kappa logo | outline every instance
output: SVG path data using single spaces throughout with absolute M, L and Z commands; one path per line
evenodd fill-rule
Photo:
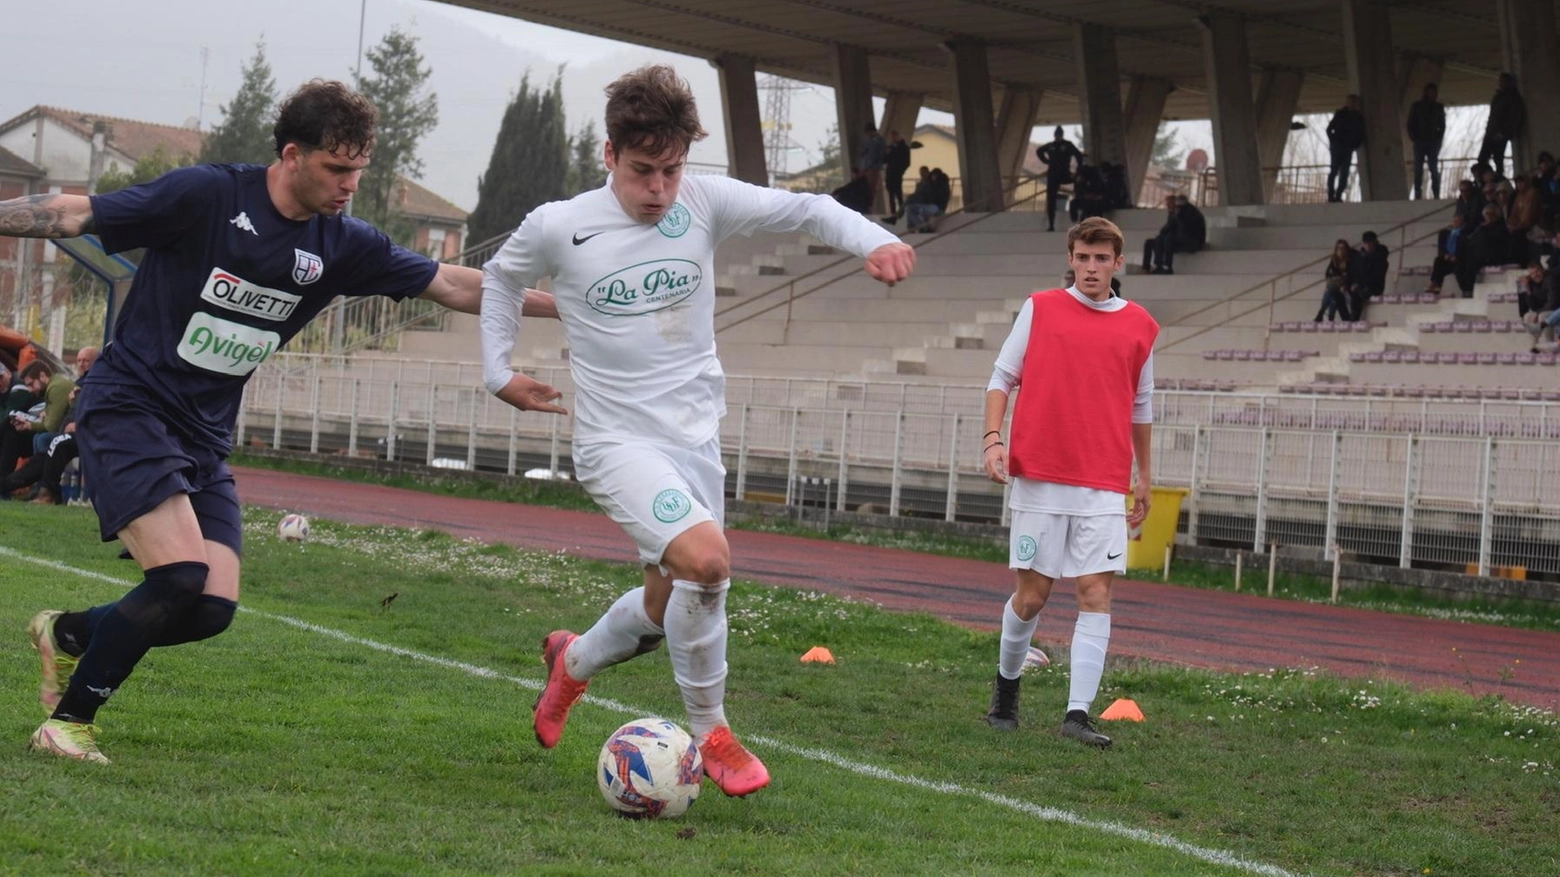
M 319 279 L 323 272 L 323 263 L 321 257 L 300 249 L 295 249 L 295 263 L 292 274 L 293 281 L 299 285 L 310 285 Z
M 1020 561 L 1029 561 L 1033 559 L 1037 552 L 1037 543 L 1033 538 L 1027 535 L 1022 535 L 1018 541 L 1017 548 L 1017 556 Z
M 653 513 L 658 520 L 664 523 L 672 523 L 681 519 L 690 512 L 692 504 L 687 494 L 679 489 L 673 488 L 664 490 L 658 494 L 653 502 Z
M 674 204 L 664 217 L 657 223 L 656 228 L 665 236 L 669 238 L 677 238 L 683 236 L 691 226 L 691 215 L 687 208 L 679 202 Z
M 261 287 L 248 282 L 230 272 L 219 267 L 213 269 L 201 294 L 202 299 L 223 308 L 273 321 L 284 321 L 292 314 L 302 297 L 295 294 Z
M 230 223 L 242 231 L 246 231 L 258 237 L 258 233 L 251 221 L 246 212 L 241 211 L 238 215 L 230 219 Z
M 115 689 L 112 687 L 103 687 L 101 688 L 88 685 L 83 686 L 89 691 L 101 698 L 106 699 L 112 695 Z

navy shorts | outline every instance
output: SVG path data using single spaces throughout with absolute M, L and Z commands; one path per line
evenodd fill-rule
M 162 409 L 163 403 L 141 387 L 92 383 L 84 384 L 77 402 L 77 437 L 81 469 L 99 519 L 102 541 L 112 541 L 123 528 L 177 493 L 188 494 L 204 538 L 230 547 L 237 554 L 242 555 L 242 516 L 234 479 L 222 451 L 192 437 L 169 422 Z

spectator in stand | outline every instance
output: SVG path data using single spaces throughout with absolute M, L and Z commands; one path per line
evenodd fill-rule
M 1348 189 L 1350 168 L 1355 153 L 1365 141 L 1366 136 L 1364 119 L 1359 96 L 1351 93 L 1346 99 L 1345 106 L 1337 110 L 1326 128 L 1330 154 L 1330 168 L 1328 180 L 1328 201 L 1340 202 Z
M 1320 307 L 1313 322 L 1323 322 L 1324 315 L 1327 321 L 1335 322 L 1341 313 L 1343 319 L 1348 320 L 1350 315 L 1348 289 L 1351 265 L 1357 256 L 1347 240 L 1338 239 L 1324 272 L 1324 293 Z
M 858 168 L 854 170 L 850 180 L 830 193 L 833 198 L 843 206 L 862 214 L 868 213 L 871 207 L 873 196 L 870 180 L 865 171 Z
M 1362 241 L 1355 258 L 1351 262 L 1351 277 L 1349 285 L 1350 321 L 1356 321 L 1362 319 L 1370 300 L 1383 294 L 1390 266 L 1389 257 L 1389 248 L 1380 242 L 1375 232 L 1367 231 L 1362 236 Z
M 1458 194 L 1454 205 L 1454 209 L 1457 215 L 1463 217 L 1465 227 L 1471 228 L 1477 225 L 1482 221 L 1483 197 L 1476 183 L 1470 179 L 1461 179 L 1458 184 Z
M 1200 211 L 1183 196 L 1166 196 L 1167 219 L 1157 235 L 1145 241 L 1143 264 L 1144 271 L 1153 274 L 1173 274 L 1174 253 L 1194 253 L 1202 248 L 1206 235 L 1206 222 Z
M 866 123 L 863 130 L 864 138 L 860 148 L 858 165 L 866 179 L 870 194 L 867 203 L 867 209 L 858 212 L 866 213 L 871 211 L 883 190 L 884 173 L 888 149 L 888 145 L 874 124 Z
M 1108 210 L 1129 209 L 1135 206 L 1126 175 L 1126 169 L 1123 165 L 1103 162 L 1101 167 L 1105 185 L 1105 194 Z
M 1439 166 L 1439 154 L 1444 138 L 1446 123 L 1445 106 L 1438 101 L 1438 86 L 1430 82 L 1424 86 L 1421 99 L 1412 105 L 1406 125 L 1407 132 L 1413 144 L 1414 177 L 1413 182 L 1413 197 L 1417 200 L 1423 198 L 1423 180 L 1425 168 L 1428 163 L 1432 199 L 1440 200 L 1441 176 Z
M 1537 353 L 1555 342 L 1555 332 L 1551 321 L 1555 313 L 1560 312 L 1560 276 L 1536 263 L 1517 281 L 1519 318 L 1532 337 L 1532 352 Z
M 1069 216 L 1075 223 L 1084 219 L 1104 216 L 1109 210 L 1109 205 L 1106 181 L 1099 166 L 1081 163 L 1078 168 L 1074 185 L 1074 196 L 1070 204 Z
M 1541 202 L 1542 225 L 1548 230 L 1560 230 L 1560 178 L 1557 178 L 1555 157 L 1546 151 L 1539 154 L 1533 181 L 1535 189 L 1539 191 Z
M 1439 294 L 1445 277 L 1454 272 L 1459 243 L 1465 224 L 1464 214 L 1456 212 L 1452 215 L 1449 225 L 1438 233 L 1436 256 L 1432 265 L 1430 282 L 1425 291 L 1431 293 Z
M 1054 232 L 1055 214 L 1062 186 L 1072 182 L 1074 178 L 1073 162 L 1083 163 L 1083 156 L 1076 146 L 1066 139 L 1064 129 L 1059 125 L 1054 128 L 1054 140 L 1037 148 L 1036 153 L 1039 160 L 1046 168 L 1047 191 L 1046 198 L 1046 210 L 1048 222 L 1048 232 Z
M 1499 174 L 1492 168 L 1485 166 L 1479 170 L 1477 177 L 1486 204 L 1493 203 L 1499 207 L 1503 218 L 1508 215 L 1515 192 L 1514 186 L 1510 181 Z
M 907 231 L 927 233 L 933 232 L 936 217 L 944 214 L 951 199 L 951 181 L 941 168 L 927 169 L 923 167 L 923 178 L 906 202 Z
M 63 427 L 75 384 L 70 378 L 62 374 L 54 374 L 46 362 L 35 359 L 19 372 L 18 377 L 36 397 L 44 401 L 45 407 L 41 417 L 34 420 L 19 412 L 11 412 L 11 428 L 0 440 L 0 475 L 7 474 L 14 470 L 19 459 L 31 456 L 34 451 L 34 437 L 47 433 L 57 433 Z
M 1549 239 L 1542 226 L 1542 198 L 1531 177 L 1523 175 L 1517 177 L 1510 210 L 1507 215 L 1507 224 L 1510 235 L 1510 248 L 1507 261 L 1526 266 L 1536 259 L 1539 246 Z
M 1509 251 L 1509 231 L 1497 205 L 1488 203 L 1484 208 L 1483 222 L 1461 238 L 1455 271 L 1462 297 L 1471 299 L 1478 272 L 1488 265 L 1502 264 L 1502 260 Z
M 1518 90 L 1515 77 L 1510 73 L 1500 73 L 1497 90 L 1491 101 L 1483 140 L 1477 160 L 1482 163 L 1488 163 L 1497 175 L 1503 175 L 1503 165 L 1505 154 L 1510 142 L 1520 136 L 1525 128 L 1526 120 L 1525 102 Z
M 887 198 L 887 208 L 891 215 L 887 221 L 893 224 L 903 215 L 904 207 L 903 178 L 911 163 L 910 150 L 919 145 L 905 141 L 896 129 L 889 132 L 888 146 L 885 158 L 885 182 Z

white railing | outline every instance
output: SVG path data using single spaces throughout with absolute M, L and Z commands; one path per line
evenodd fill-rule
M 1560 469 L 1560 443 L 1500 437 L 1237 425 L 1187 422 L 1209 394 L 1165 394 L 1159 405 L 1176 410 L 1154 429 L 1156 483 L 1190 488 L 1180 529 L 1187 541 L 1264 549 L 1269 543 L 1343 551 L 1380 562 L 1488 569 L 1520 565 L 1536 574 L 1560 575 L 1560 497 L 1551 480 Z M 981 415 L 963 406 L 980 398 L 979 388 L 738 378 L 731 383 L 732 404 L 721 429 L 733 497 L 844 511 L 870 506 L 887 514 L 1006 524 L 1004 493 L 980 468 Z M 359 362 L 351 371 L 323 357 L 307 368 L 267 366 L 250 382 L 241 411 L 236 443 L 402 460 L 516 474 L 536 467 L 568 472 L 572 420 L 517 411 L 492 398 L 477 382 L 479 365 L 454 363 Z M 1516 403 L 1519 414 L 1487 413 L 1483 426 L 1513 421 L 1560 425 L 1549 405 Z M 1298 398 L 1263 397 L 1258 410 L 1277 416 Z M 563 389 L 568 373 L 545 369 L 536 376 Z M 1317 399 L 1321 402 L 1383 404 L 1378 400 Z M 860 398 L 843 399 L 837 391 L 860 389 Z M 900 389 L 898 408 L 888 386 Z

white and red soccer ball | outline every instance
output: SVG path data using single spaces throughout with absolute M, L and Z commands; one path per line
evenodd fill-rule
M 284 542 L 300 543 L 307 540 L 310 535 L 310 525 L 308 519 L 300 514 L 292 513 L 284 516 L 278 524 L 277 531 L 278 538 Z
M 670 818 L 682 815 L 697 799 L 704 774 L 702 758 L 692 738 L 677 724 L 663 719 L 643 718 L 625 724 L 611 735 L 601 749 L 596 773 L 599 787 L 608 804 L 621 815 L 633 818 Z

